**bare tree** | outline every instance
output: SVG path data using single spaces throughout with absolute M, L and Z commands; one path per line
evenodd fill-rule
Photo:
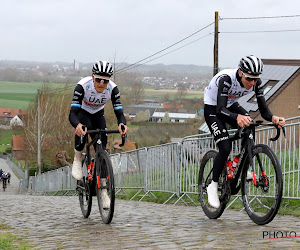
M 40 137 L 41 141 L 42 157 L 43 160 L 54 164 L 56 152 L 60 150 L 64 150 L 70 152 L 72 147 L 70 140 L 74 134 L 74 130 L 69 123 L 68 118 L 69 110 L 72 94 L 68 89 L 66 85 L 63 90 L 58 91 L 56 90 L 52 90 L 45 85 L 41 88 L 40 103 L 40 127 L 41 133 Z M 27 113 L 24 117 L 24 125 L 23 132 L 25 144 L 25 155 L 28 161 L 32 163 L 36 163 L 38 134 L 37 132 L 38 122 L 38 113 L 37 106 L 38 96 L 36 100 L 29 105 Z
M 179 102 L 181 106 L 182 103 L 184 98 L 187 94 L 187 88 L 184 86 L 179 86 L 179 87 L 176 94 L 176 98 Z

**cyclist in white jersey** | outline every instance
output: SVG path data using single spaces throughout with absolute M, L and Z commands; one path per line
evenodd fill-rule
M 111 63 L 104 61 L 98 61 L 93 65 L 91 77 L 86 77 L 78 82 L 75 88 L 69 116 L 69 121 L 75 129 L 75 152 L 72 170 L 72 176 L 79 181 L 83 176 L 81 162 L 81 154 L 85 144 L 80 144 L 80 136 L 85 135 L 87 130 L 96 129 L 106 129 L 106 124 L 104 116 L 104 105 L 111 99 L 114 110 L 118 122 L 120 134 L 123 136 L 128 133 L 128 128 L 126 125 L 126 120 L 123 113 L 123 108 L 120 99 L 120 93 L 116 84 L 112 81 L 110 79 L 113 74 L 113 67 Z M 102 134 L 101 139 L 103 148 L 106 149 L 107 139 L 106 135 Z M 121 125 L 124 125 L 125 131 L 121 131 Z M 86 126 L 85 130 L 81 127 L 84 125 Z M 95 137 L 91 133 L 92 138 Z
M 263 118 L 280 126 L 285 126 L 285 118 L 273 115 L 269 109 L 264 98 L 262 80 L 261 82 L 260 75 L 263 70 L 263 63 L 261 59 L 251 55 L 243 57 L 240 61 L 238 69 L 225 69 L 215 75 L 212 79 L 210 83 L 206 88 L 204 92 L 204 114 L 206 122 L 210 130 L 219 149 L 219 151 L 215 159 L 213 167 L 213 180 L 207 189 L 208 197 L 208 201 L 211 206 L 218 208 L 220 205 L 218 194 L 218 181 L 224 166 L 232 148 L 231 144 L 225 123 L 229 124 L 234 128 L 246 126 L 249 126 L 252 120 L 247 111 L 242 107 L 238 103 L 239 98 L 253 91 L 255 92 L 259 109 Z

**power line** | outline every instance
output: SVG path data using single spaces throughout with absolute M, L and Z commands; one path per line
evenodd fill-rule
M 221 33 L 264 33 L 279 32 L 291 32 L 300 31 L 300 29 L 295 29 L 293 30 L 270 30 L 266 31 L 268 30 L 264 31 L 230 31 L 218 32 Z
M 272 19 L 277 18 L 291 18 L 300 17 L 300 15 L 291 15 L 289 16 L 272 16 L 256 17 L 249 17 L 235 18 L 231 17 L 227 18 L 221 18 L 220 16 L 219 20 L 236 20 L 240 19 L 238 20 L 254 19 L 270 19 L 274 18 Z
M 154 58 L 145 62 L 134 66 L 129 69 L 124 70 L 120 70 L 115 74 L 120 74 L 132 69 L 140 66 L 155 60 L 169 54 L 174 52 L 189 45 L 198 41 L 214 33 L 212 32 L 195 40 L 182 46 L 175 49 L 164 54 Z
M 122 71 L 135 65 L 140 63 L 141 62 L 146 60 L 164 51 L 178 44 L 191 37 L 195 35 L 201 31 L 207 28 L 213 24 L 215 23 L 213 22 L 208 25 L 197 31 L 188 36 L 173 44 L 153 54 L 147 57 L 132 64 L 122 68 L 117 71 L 117 72 Z
M 189 45 L 206 37 L 214 33 L 212 32 L 208 34 L 193 41 L 178 48 L 171 51 L 160 56 L 155 58 L 143 63 L 143 64 L 136 65 L 134 68 L 145 64 L 149 62 L 157 59 L 173 52 Z M 123 92 L 127 92 L 127 90 L 135 83 L 133 83 L 129 85 Z M 120 74 L 126 72 L 124 71 L 128 71 L 126 70 L 123 71 L 118 73 Z

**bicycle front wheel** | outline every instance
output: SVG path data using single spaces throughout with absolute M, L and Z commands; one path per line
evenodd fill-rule
M 85 157 L 83 157 L 82 165 L 83 171 L 83 177 L 81 180 L 77 181 L 77 191 L 79 196 L 79 200 L 80 206 L 82 213 L 85 218 L 88 218 L 91 212 L 92 202 L 92 196 L 91 192 L 90 183 L 88 180 L 87 165 L 87 161 Z
M 97 179 L 96 187 L 96 191 L 99 209 L 102 220 L 105 224 L 109 224 L 112 220 L 114 211 L 115 201 L 115 196 L 114 177 L 112 165 L 110 157 L 106 151 L 103 151 L 97 154 L 96 163 L 96 181 Z
M 253 222 L 260 225 L 266 224 L 272 221 L 276 215 L 280 206 L 282 195 L 283 184 L 281 168 L 280 164 L 276 155 L 268 145 L 259 144 L 252 149 L 253 157 L 254 172 L 256 177 L 256 186 L 253 179 L 249 179 L 249 175 L 247 178 L 247 172 L 251 170 L 250 164 L 244 167 L 242 175 L 242 193 L 243 201 L 246 211 Z
M 220 201 L 220 207 L 217 209 L 209 205 L 208 201 L 207 190 L 208 185 L 211 183 L 213 176 L 213 166 L 214 160 L 218 152 L 215 150 L 209 150 L 204 156 L 201 162 L 201 166 L 200 166 L 198 183 L 199 193 L 199 197 L 201 206 L 205 214 L 211 219 L 216 219 L 220 217 L 224 211 L 224 210 L 226 206 L 226 202 Z M 225 185 L 224 171 L 223 171 L 219 179 L 219 183 L 218 187 L 219 193 L 219 198 L 221 195 L 223 191 L 224 193 L 224 183 Z

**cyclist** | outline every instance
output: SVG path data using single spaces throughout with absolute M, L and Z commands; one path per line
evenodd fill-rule
M 3 187 L 3 189 L 4 191 L 7 185 L 8 174 L 5 172 L 3 172 L 2 177 Z
M 10 180 L 11 176 L 10 172 L 7 172 L 8 180 L 7 178 L 8 184 L 10 184 Z
M 255 92 L 259 109 L 261 114 L 264 119 L 280 126 L 285 126 L 285 119 L 282 117 L 276 116 L 272 114 L 267 105 L 264 96 L 263 85 L 260 76 L 263 71 L 263 63 L 261 59 L 252 55 L 243 57 L 240 61 L 237 69 L 225 69 L 216 74 L 205 89 L 204 94 L 204 112 L 205 120 L 210 130 L 219 149 L 219 151 L 214 161 L 213 168 L 213 179 L 211 183 L 207 188 L 208 200 L 209 204 L 213 207 L 218 208 L 220 205 L 218 194 L 218 181 L 228 157 L 231 151 L 232 147 L 230 140 L 228 139 L 229 135 L 226 128 L 225 123 L 229 124 L 234 128 L 246 126 L 249 126 L 252 120 L 248 112 L 242 107 L 238 103 L 239 98 L 253 91 Z M 253 178 L 249 176 L 248 178 Z
M 112 101 L 114 112 L 117 118 L 120 133 L 123 137 L 128 132 L 128 128 L 126 125 L 126 120 L 123 113 L 123 108 L 120 99 L 120 93 L 116 84 L 110 79 L 114 72 L 113 66 L 111 63 L 104 61 L 97 61 L 92 68 L 92 76 L 81 79 L 77 84 L 75 88 L 69 115 L 69 120 L 71 124 L 75 129 L 75 152 L 72 170 L 72 176 L 79 181 L 83 176 L 81 162 L 81 154 L 84 148 L 84 144 L 80 144 L 80 136 L 86 134 L 87 129 L 106 129 L 106 122 L 104 116 L 104 105 L 110 100 Z M 103 201 L 109 206 L 109 202 L 106 189 L 102 189 Z M 102 134 L 101 139 L 103 148 L 106 149 L 107 140 L 107 136 Z M 125 129 L 123 132 L 120 125 L 124 125 Z M 82 126 L 84 125 L 88 126 L 83 130 Z M 107 185 L 103 183 L 104 179 L 102 179 L 101 185 Z M 95 138 L 92 134 L 91 138 Z

